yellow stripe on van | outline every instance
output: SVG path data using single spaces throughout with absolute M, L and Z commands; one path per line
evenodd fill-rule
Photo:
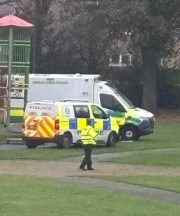
M 63 116 L 60 120 L 60 129 L 64 129 L 65 130 L 69 129 L 69 119 L 67 118 L 63 118 Z
M 40 133 L 42 138 L 43 137 L 48 137 L 48 136 L 43 129 L 39 126 L 38 125 L 38 130 Z
M 122 117 L 121 118 L 115 117 L 111 117 L 114 119 L 116 119 L 118 125 L 124 125 L 125 123 L 126 118 Z
M 80 130 L 84 129 L 84 127 L 86 127 L 87 122 L 86 118 L 80 118 L 82 119 L 77 119 L 77 129 Z
M 117 122 L 115 118 L 111 118 L 110 121 L 111 126 L 111 130 L 115 131 L 118 135 L 119 132 L 119 124 L 118 126 Z
M 51 136 L 54 136 L 55 130 L 54 125 L 55 127 L 54 119 L 49 117 L 44 117 L 43 120 L 43 124 L 48 132 L 48 134 L 51 134 Z
M 103 120 L 97 119 L 95 119 L 95 129 L 98 130 L 103 130 Z

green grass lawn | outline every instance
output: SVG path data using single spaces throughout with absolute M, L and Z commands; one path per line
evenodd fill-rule
M 180 164 L 180 132 L 179 134 L 180 123 L 176 123 L 168 122 L 168 125 L 157 121 L 156 125 L 155 132 L 150 135 L 142 137 L 139 141 L 133 142 L 119 142 L 116 147 L 109 148 L 98 146 L 93 150 L 93 154 L 116 152 L 125 152 L 140 151 L 133 155 L 117 157 L 112 159 L 111 162 L 125 164 L 149 165 L 154 166 L 162 166 L 163 170 L 167 167 L 178 167 Z M 74 147 L 70 149 L 58 149 L 54 147 L 48 148 L 41 148 L 39 147 L 35 149 L 16 149 L 0 150 L 0 159 L 6 160 L 7 159 L 12 160 L 16 159 L 47 160 L 61 160 L 65 158 L 77 156 L 83 154 L 82 148 Z M 143 185 L 150 187 L 161 188 L 173 191 L 180 192 L 179 177 L 173 176 L 136 176 L 138 177 L 130 176 L 124 176 L 120 177 L 112 176 L 111 177 L 107 177 L 113 181 L 127 182 L 126 183 Z M 143 153 L 139 150 L 165 149 L 163 148 L 176 148 L 176 150 L 171 149 L 167 152 L 147 152 Z M 2 134 L 3 130 L 0 130 L 0 134 Z M 107 178 L 106 176 L 101 178 Z
M 25 160 L 49 160 L 58 161 L 67 158 L 80 155 L 84 154 L 82 149 L 67 149 L 47 148 L 28 149 L 24 148 L 25 149 L 14 149 L 0 150 L 0 160 L 14 160 L 18 159 Z
M 20 137 L 20 134 L 16 133 L 9 133 L 8 135 L 6 127 L 4 127 L 1 123 L 0 126 L 0 140 L 3 140 L 9 137 Z
M 180 166 L 180 134 L 179 130 L 180 126 L 180 123 L 167 122 L 167 124 L 163 123 L 157 122 L 155 132 L 151 135 L 142 137 L 140 141 L 135 142 L 131 143 L 120 143 L 121 151 L 125 152 L 127 151 L 155 149 L 172 148 L 178 148 L 175 150 L 171 150 L 167 152 L 159 152 L 139 153 L 132 155 L 113 158 L 110 162 L 122 164 L 132 164 L 143 165 L 158 166 L 162 166 L 162 169 L 166 169 L 167 166 L 176 167 Z M 174 191 L 180 193 L 180 176 L 124 176 L 120 177 L 114 176 L 104 176 L 100 178 L 133 184 L 141 185 L 149 187 L 159 188 L 167 190 Z
M 129 151 L 150 149 L 169 148 L 173 148 L 175 147 L 180 148 L 180 122 L 167 122 L 169 123 L 159 122 L 157 121 L 155 125 L 155 128 L 154 133 L 146 136 L 142 136 L 138 141 L 130 143 L 121 142 L 121 150 L 124 151 Z
M 117 182 L 121 182 L 129 184 L 146 186 L 147 187 L 156 188 L 174 192 L 180 193 L 180 176 L 119 176 L 100 176 L 102 177 L 96 176 L 96 178 L 99 178 L 113 181 Z
M 180 166 L 180 149 L 176 149 L 178 150 L 171 150 L 167 152 L 157 152 L 141 153 L 137 153 L 133 155 L 124 156 L 118 157 L 112 159 L 108 161 L 120 164 L 126 164 L 154 166 L 160 166 L 163 168 L 162 169 L 166 170 L 166 167 L 170 167 L 174 168 Z M 132 184 L 145 186 L 149 187 L 162 189 L 172 191 L 179 193 L 180 193 L 180 176 L 120 176 L 122 177 L 116 176 L 96 176 L 96 178 L 108 179 L 109 180 L 118 182 L 122 182 Z
M 126 156 L 117 157 L 110 160 L 108 161 L 120 164 L 128 164 L 155 166 L 160 166 L 163 168 L 162 169 L 166 170 L 166 167 L 170 167 L 175 168 L 180 166 L 180 149 L 178 150 L 171 150 L 167 152 L 144 153 L 140 153 L 132 155 Z M 123 177 L 115 176 L 102 176 L 99 178 L 107 179 L 113 181 L 122 182 L 132 184 L 142 185 L 144 186 L 163 189 L 165 190 L 176 191 L 174 192 L 180 193 L 180 176 L 170 176 L 164 175 L 166 176 L 121 176 Z
M 150 216 L 154 215 L 161 216 L 167 216 L 171 215 L 175 216 L 179 216 L 180 206 L 171 204 L 164 202 L 152 200 L 124 194 L 125 193 L 114 192 L 97 188 L 90 187 L 72 183 L 67 183 L 57 180 L 45 178 L 16 176 L 0 176 L 0 188 L 1 192 L 0 213 L 1 216 L 50 216 L 48 215 L 57 216 L 61 215 L 70 216 L 110 216 L 108 215 L 115 216 L 119 215 L 128 216 Z
M 0 140 L 4 139 L 6 136 L 6 129 L 2 126 L 4 125 L 0 124 Z
M 93 153 L 94 154 L 104 153 L 119 152 L 123 152 L 154 149 L 169 148 L 180 148 L 180 132 L 179 134 L 180 123 L 170 123 L 166 124 L 157 122 L 156 124 L 155 131 L 153 134 L 146 136 L 142 137 L 139 141 L 133 142 L 120 142 L 115 146 L 117 147 L 112 147 L 108 148 L 103 146 L 98 146 L 94 148 Z M 16 149 L 4 150 L 0 149 L 0 159 L 23 159 L 46 160 L 59 160 L 64 159 L 64 158 L 73 156 L 82 155 L 82 149 L 80 148 L 74 148 L 63 150 L 64 149 L 50 148 L 38 148 L 34 149 Z M 0 130 L 0 136 L 2 135 L 3 131 L 2 127 Z
M 132 155 L 117 157 L 114 158 L 110 160 L 112 162 L 124 164 L 132 164 L 141 165 L 160 166 L 170 166 L 174 167 L 176 166 L 180 166 L 180 149 L 175 149 L 177 150 L 170 150 L 167 152 L 153 152 L 143 153 L 139 153 Z

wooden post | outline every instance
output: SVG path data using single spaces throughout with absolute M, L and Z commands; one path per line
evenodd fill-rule
M 10 26 L 9 33 L 9 42 L 8 59 L 8 83 L 7 90 L 8 88 L 7 101 L 7 132 L 10 132 L 10 117 L 11 101 L 11 80 L 12 70 L 13 54 L 13 28 L 14 27 Z

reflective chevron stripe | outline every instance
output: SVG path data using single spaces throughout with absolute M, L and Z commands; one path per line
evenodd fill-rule
M 55 119 L 51 117 L 43 116 L 45 117 L 32 117 L 27 116 L 26 118 L 25 116 L 25 127 L 23 132 L 26 137 L 32 137 L 49 138 L 53 138 L 55 135 L 57 131 L 55 129 Z

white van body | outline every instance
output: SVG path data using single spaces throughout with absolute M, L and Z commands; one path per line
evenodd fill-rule
M 153 132 L 155 119 L 153 114 L 145 110 L 136 107 L 122 94 L 112 87 L 105 81 L 100 81 L 100 75 L 82 74 L 84 75 L 78 74 L 30 74 L 29 77 L 28 100 L 29 101 L 49 100 L 60 101 L 70 100 L 85 101 L 92 103 L 96 103 L 105 109 L 112 117 L 116 118 L 120 129 L 119 133 L 122 138 L 127 140 L 132 139 L 138 139 L 140 136 L 149 134 Z

